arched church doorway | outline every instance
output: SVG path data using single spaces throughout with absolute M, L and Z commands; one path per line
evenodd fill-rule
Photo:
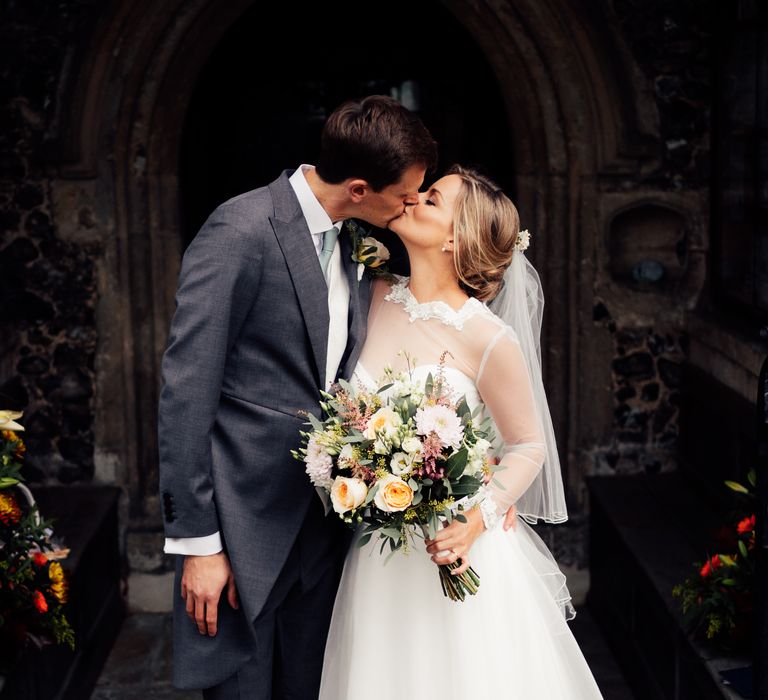
M 322 126 L 329 113 L 344 100 L 369 94 L 390 94 L 419 115 L 440 144 L 440 164 L 436 173 L 426 175 L 428 181 L 454 162 L 479 165 L 514 196 L 513 156 L 508 124 L 498 82 L 479 47 L 460 23 L 438 2 L 409 3 L 405 0 L 395 0 L 373 21 L 363 18 L 353 3 L 312 4 L 302 8 L 299 19 L 295 7 L 284 3 L 256 4 L 244 13 L 224 35 L 201 72 L 186 117 L 181 153 L 182 246 L 189 242 L 211 211 L 225 199 L 271 182 L 285 169 L 316 160 Z M 386 233 L 377 233 L 389 243 L 394 243 Z
M 394 93 L 418 112 L 440 143 L 443 167 L 455 161 L 481 164 L 518 203 L 524 225 L 536 236 L 529 255 L 541 274 L 547 298 L 542 351 L 548 394 L 571 494 L 583 494 L 583 474 L 592 468 L 594 448 L 612 422 L 612 405 L 605 363 L 593 361 L 611 352 L 610 339 L 591 330 L 595 286 L 605 266 L 598 246 L 614 211 L 637 198 L 617 185 L 654 146 L 652 108 L 630 61 L 608 27 L 559 0 L 520 0 L 511 5 L 450 0 L 392 1 L 384 13 L 363 25 L 350 1 L 300 8 L 242 0 L 117 0 L 105 9 L 92 41 L 71 72 L 58 143 L 62 161 L 55 187 L 60 197 L 97 205 L 104 223 L 98 312 L 100 353 L 96 381 L 96 471 L 126 488 L 130 531 L 137 532 L 137 548 L 158 550 L 161 533 L 157 487 L 156 408 L 162 355 L 173 310 L 181 253 L 211 210 L 228 197 L 273 180 L 282 170 L 313 159 L 324 117 L 345 98 L 378 92 Z

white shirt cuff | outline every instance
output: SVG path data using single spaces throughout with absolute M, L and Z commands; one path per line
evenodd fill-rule
M 164 548 L 165 554 L 176 554 L 194 556 L 204 556 L 219 553 L 223 550 L 220 532 L 218 531 L 210 535 L 201 537 L 181 538 L 166 538 Z

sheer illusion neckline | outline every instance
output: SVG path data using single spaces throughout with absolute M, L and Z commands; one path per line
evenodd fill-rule
M 484 304 L 473 297 L 469 297 L 459 309 L 455 309 L 445 302 L 440 300 L 420 303 L 415 297 L 408 286 L 409 278 L 397 276 L 397 281 L 386 296 L 384 300 L 402 305 L 409 316 L 410 321 L 436 319 L 459 330 L 463 329 L 464 323 L 472 316 L 486 308 Z

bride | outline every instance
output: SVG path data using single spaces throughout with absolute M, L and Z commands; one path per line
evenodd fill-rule
M 598 688 L 566 621 L 574 615 L 564 576 L 528 522 L 563 522 L 567 517 L 558 458 L 541 377 L 539 340 L 542 302 L 538 277 L 522 252 L 527 246 L 527 232 L 520 232 L 517 209 L 493 182 L 471 170 L 455 167 L 389 226 L 406 245 L 412 274 L 393 283 L 381 279 L 374 282 L 366 341 L 353 380 L 373 389 L 387 367 L 404 372 L 409 357 L 417 378 L 424 379 L 445 358 L 445 377 L 457 395 L 465 395 L 471 409 L 481 405 L 496 425 L 500 466 L 483 502 L 466 514 L 466 523 L 455 520 L 426 545 L 384 560 L 375 541 L 349 550 L 336 600 L 325 654 L 320 700 L 504 698 L 546 700 L 602 698 Z M 480 591 L 460 604 L 442 596 L 435 566 L 459 561 L 461 572 L 471 565 L 481 577 Z M 502 515 L 514 504 L 518 511 L 516 527 L 505 529 Z

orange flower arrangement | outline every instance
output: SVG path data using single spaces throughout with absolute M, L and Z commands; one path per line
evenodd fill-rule
M 726 540 L 737 550 L 730 553 L 718 553 L 711 556 L 702 564 L 695 564 L 698 570 L 698 576 L 689 578 L 673 588 L 673 596 L 681 598 L 684 621 L 693 633 L 704 637 L 707 641 L 727 650 L 732 650 L 749 644 L 754 606 L 754 575 L 755 571 L 754 552 L 756 519 L 754 513 L 740 519 L 728 528 L 730 535 Z M 754 499 L 749 489 L 736 482 L 729 481 L 725 484 L 743 498 Z M 756 479 L 753 469 L 748 476 L 749 483 L 754 487 Z
M 60 563 L 54 559 L 51 540 L 51 522 L 41 522 L 34 505 L 27 505 L 25 500 L 17 501 L 13 492 L 23 480 L 21 473 L 25 447 L 17 432 L 24 430 L 16 421 L 22 414 L 9 411 L 0 411 L 0 541 L 3 545 L 0 560 L 0 673 L 14 666 L 17 656 L 28 643 L 39 645 L 54 643 L 67 644 L 74 649 L 74 633 L 64 613 L 68 590 L 65 573 Z

